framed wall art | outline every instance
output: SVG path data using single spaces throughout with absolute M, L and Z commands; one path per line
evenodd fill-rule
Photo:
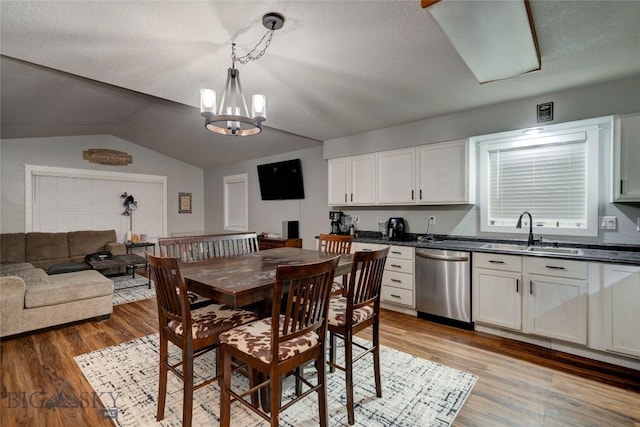
M 183 192 L 179 193 L 179 213 L 192 213 L 192 193 L 181 193 Z

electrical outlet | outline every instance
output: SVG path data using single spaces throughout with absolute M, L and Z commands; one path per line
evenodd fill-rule
M 360 219 L 359 215 L 355 215 L 354 217 L 354 221 L 357 223 L 358 223 Z
M 428 220 L 431 225 L 436 225 L 436 217 L 434 216 L 430 216 Z

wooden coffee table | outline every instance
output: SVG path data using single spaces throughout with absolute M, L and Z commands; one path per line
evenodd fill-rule
M 125 255 L 114 255 L 112 258 L 99 260 L 88 260 L 86 261 L 93 269 L 101 272 L 107 270 L 117 268 L 125 268 L 125 274 L 128 274 L 130 269 L 132 274 L 132 278 L 135 278 L 135 273 L 136 267 L 141 266 L 147 267 L 147 260 L 146 258 L 136 254 L 127 254 Z M 150 278 L 146 285 L 151 289 L 151 283 Z

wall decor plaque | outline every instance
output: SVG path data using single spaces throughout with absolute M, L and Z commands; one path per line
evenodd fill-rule
M 179 213 L 192 213 L 192 193 L 179 193 Z
M 120 166 L 125 166 L 132 163 L 132 156 L 125 152 L 116 150 L 93 148 L 83 151 L 83 159 L 96 164 Z
M 537 122 L 553 121 L 554 117 L 553 102 L 546 102 L 548 103 L 538 104 L 537 107 Z

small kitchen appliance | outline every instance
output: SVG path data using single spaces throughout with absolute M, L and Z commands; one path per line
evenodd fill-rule
M 406 236 L 406 231 L 405 222 L 403 218 L 397 217 L 392 217 L 388 220 L 387 224 L 389 240 L 404 240 Z
M 331 234 L 342 234 L 341 228 L 342 222 L 343 217 L 344 215 L 342 211 L 331 211 L 330 210 L 329 215 L 331 222 Z

